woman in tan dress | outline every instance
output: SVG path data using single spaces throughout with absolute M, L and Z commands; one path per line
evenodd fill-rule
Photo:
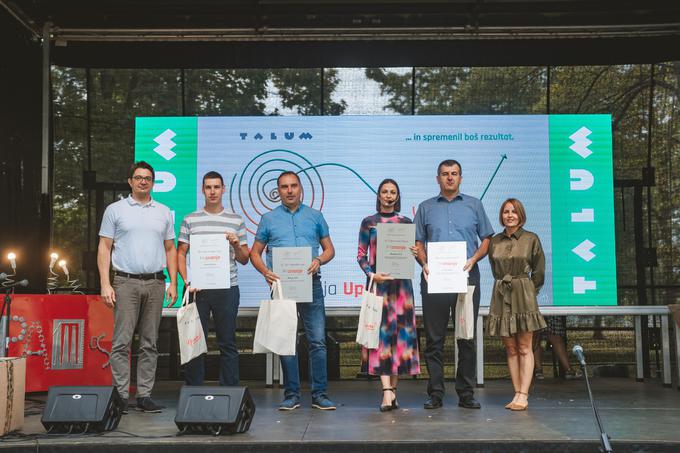
M 545 321 L 538 308 L 536 295 L 544 282 L 545 266 L 545 258 L 540 240 L 537 235 L 522 228 L 526 221 L 525 209 L 519 200 L 511 198 L 501 204 L 499 216 L 500 223 L 504 226 L 504 231 L 496 235 L 491 239 L 489 247 L 489 260 L 495 281 L 486 328 L 489 335 L 500 336 L 506 349 L 509 371 L 515 392 L 514 399 L 504 407 L 511 410 L 522 411 L 528 407 L 528 393 L 533 375 L 534 360 L 532 350 L 532 342 L 533 332 L 547 327 Z

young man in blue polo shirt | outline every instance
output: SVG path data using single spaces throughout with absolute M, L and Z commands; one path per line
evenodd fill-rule
M 313 275 L 313 302 L 298 304 L 297 309 L 308 339 L 310 362 L 309 366 L 312 398 L 312 407 L 323 410 L 334 410 L 337 406 L 327 397 L 327 356 L 325 340 L 325 318 L 324 301 L 319 272 L 320 267 L 333 259 L 335 252 L 329 233 L 328 225 L 320 212 L 301 203 L 302 188 L 298 174 L 286 170 L 277 179 L 278 190 L 282 204 L 261 217 L 250 257 L 252 264 L 265 278 L 269 285 L 279 278 L 272 270 L 272 247 L 294 247 L 311 246 L 313 259 L 307 271 Z M 294 410 L 300 406 L 300 383 L 297 353 L 295 356 L 280 356 L 284 377 L 285 399 L 279 406 L 279 410 Z M 267 246 L 267 265 L 263 262 L 261 254 Z M 319 245 L 323 251 L 319 255 Z
M 167 267 L 170 280 L 166 297 L 174 303 L 177 297 L 176 276 L 177 272 L 174 224 L 171 212 L 167 207 L 151 198 L 155 175 L 153 168 L 146 162 L 140 161 L 132 164 L 128 180 L 131 190 L 131 195 L 108 206 L 104 213 L 100 230 L 97 260 L 100 275 L 101 295 L 105 304 L 114 309 L 114 329 L 110 361 L 113 381 L 125 403 L 124 413 L 127 413 L 130 379 L 130 349 L 135 328 L 139 325 L 139 357 L 137 365 L 137 400 L 136 409 L 146 412 L 160 412 L 164 407 L 155 403 L 150 396 L 154 384 L 158 353 L 156 345 L 166 287 L 163 270 Z M 114 278 L 111 283 L 109 272 L 113 264 Z
M 426 340 L 425 358 L 429 374 L 427 393 L 429 397 L 424 404 L 425 409 L 434 409 L 443 406 L 444 387 L 443 351 L 449 317 L 454 315 L 458 294 L 428 294 L 427 279 L 428 272 L 426 246 L 428 242 L 465 241 L 468 259 L 463 269 L 469 272 L 468 284 L 476 286 L 473 298 L 474 306 L 474 318 L 477 318 L 480 302 L 480 274 L 477 262 L 486 256 L 490 239 L 493 234 L 493 230 L 480 200 L 476 198 L 460 193 L 460 185 L 462 181 L 462 169 L 460 163 L 454 160 L 445 160 L 439 164 L 436 178 L 440 188 L 440 195 L 421 202 L 415 215 L 417 258 L 422 267 L 421 286 L 422 306 Z M 478 409 L 482 406 L 474 398 L 474 389 L 476 373 L 476 359 L 475 340 L 458 340 L 458 349 L 458 362 L 455 387 L 459 398 L 459 407 Z

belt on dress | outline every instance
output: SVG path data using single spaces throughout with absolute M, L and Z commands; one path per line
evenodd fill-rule
M 151 280 L 155 279 L 160 280 L 164 280 L 166 279 L 165 275 L 163 271 L 159 271 L 154 273 L 132 274 L 116 270 L 113 273 L 117 276 L 128 278 L 143 280 Z
M 500 280 L 496 280 L 500 283 L 497 286 L 497 290 L 501 296 L 503 301 L 503 305 L 511 306 L 510 294 L 512 290 L 512 280 L 516 279 L 529 278 L 529 274 L 524 273 L 516 275 L 507 274 Z

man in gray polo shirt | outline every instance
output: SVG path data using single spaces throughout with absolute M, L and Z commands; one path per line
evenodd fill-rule
M 179 273 L 187 284 L 189 291 L 196 293 L 196 302 L 205 336 L 207 338 L 211 311 L 213 316 L 218 346 L 220 351 L 219 368 L 220 385 L 239 385 L 239 359 L 235 333 L 240 296 L 237 277 L 236 261 L 243 265 L 249 262 L 245 223 L 240 215 L 225 210 L 222 203 L 222 197 L 226 191 L 222 177 L 218 172 L 210 171 L 203 178 L 202 189 L 205 199 L 205 207 L 185 216 L 180 228 L 178 240 L 178 261 Z M 202 234 L 222 234 L 230 245 L 230 288 L 197 290 L 191 287 L 187 277 L 187 252 L 190 252 L 190 236 Z M 185 364 L 185 381 L 187 385 L 203 385 L 205 373 L 204 354 Z
M 135 327 L 139 324 L 139 355 L 137 367 L 137 409 L 146 412 L 160 412 L 163 407 L 155 403 L 150 396 L 154 384 L 158 353 L 156 345 L 161 317 L 164 297 L 166 291 L 164 269 L 167 265 L 170 283 L 167 289 L 167 298 L 174 303 L 177 297 L 176 275 L 177 271 L 174 227 L 172 215 L 169 209 L 151 198 L 155 175 L 153 168 L 146 162 L 140 161 L 131 166 L 128 182 L 131 188 L 131 195 L 108 206 L 104 213 L 99 234 L 100 238 L 97 259 L 100 276 L 101 294 L 106 304 L 114 310 L 114 328 L 112 349 L 110 358 L 113 381 L 125 403 L 124 413 L 127 413 L 130 379 L 130 366 L 129 355 Z M 112 263 L 114 272 L 113 284 L 109 274 Z

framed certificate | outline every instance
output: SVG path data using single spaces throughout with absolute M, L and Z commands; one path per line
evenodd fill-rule
M 297 302 L 313 302 L 312 283 L 312 275 L 307 272 L 312 260 L 312 256 L 311 247 L 276 247 L 272 249 L 272 256 L 273 272 L 279 276 L 284 299 L 291 299 Z
M 200 289 L 225 289 L 230 288 L 230 246 L 224 234 L 202 234 L 196 235 L 190 235 L 190 258 L 191 286 Z
M 415 244 L 415 224 L 381 223 L 376 225 L 377 234 L 376 249 L 376 271 L 386 273 L 396 279 L 412 279 L 414 274 L 415 259 L 409 248 Z
M 467 260 L 467 250 L 465 241 L 456 241 L 452 242 L 427 242 L 427 258 L 429 270 L 428 281 L 428 294 L 447 293 L 467 293 L 468 287 L 468 273 L 463 268 Z

